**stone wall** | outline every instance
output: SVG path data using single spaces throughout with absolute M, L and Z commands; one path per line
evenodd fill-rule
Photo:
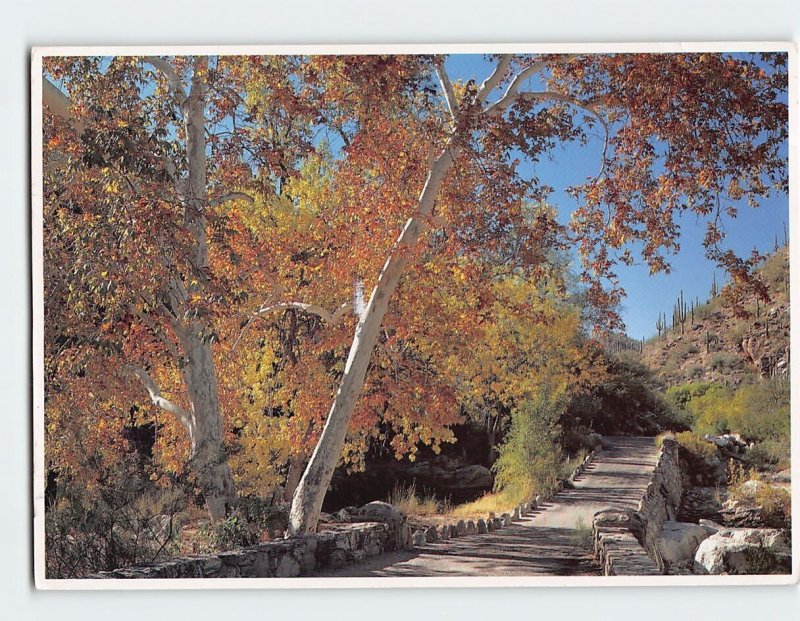
M 658 549 L 658 540 L 665 522 L 675 519 L 680 503 L 683 486 L 678 442 L 667 437 L 663 442 L 657 463 L 637 510 L 612 508 L 596 513 L 593 522 L 593 531 L 595 554 L 605 575 L 649 575 L 665 573 L 665 566 Z
M 325 568 L 334 568 L 363 561 L 367 558 L 390 551 L 409 548 L 411 544 L 411 532 L 404 519 L 381 522 L 362 522 L 335 525 L 332 529 L 306 536 L 274 541 L 234 551 L 208 555 L 177 558 L 162 562 L 135 566 L 92 575 L 88 578 L 113 579 L 172 578 L 289 577 L 309 575 Z

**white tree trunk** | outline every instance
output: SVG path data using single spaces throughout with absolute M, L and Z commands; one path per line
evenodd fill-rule
M 179 317 L 180 328 L 176 329 L 182 345 L 185 358 L 183 376 L 190 400 L 195 429 L 191 462 L 212 520 L 224 519 L 228 506 L 235 501 L 236 491 L 223 443 L 221 412 L 217 387 L 217 375 L 207 325 L 196 320 L 186 323 Z M 202 292 L 208 266 L 208 255 L 206 226 L 207 188 L 205 118 L 205 99 L 207 72 L 207 58 L 199 57 L 195 60 L 191 91 L 181 104 L 186 134 L 186 149 L 188 172 L 186 191 L 183 195 L 185 224 L 193 237 L 190 261 L 195 271 L 185 293 L 191 298 L 193 294 Z
M 389 301 L 397 286 L 408 260 L 405 250 L 415 245 L 424 229 L 426 217 L 431 214 L 435 200 L 445 175 L 452 165 L 459 149 L 451 141 L 433 163 L 419 199 L 417 213 L 409 219 L 387 260 L 365 310 L 359 320 L 346 364 L 343 377 L 319 440 L 294 495 L 290 513 L 289 534 L 298 535 L 315 532 L 323 501 L 342 450 L 351 417 L 363 386 L 368 365 Z
M 189 394 L 194 429 L 190 462 L 199 487 L 203 494 L 210 516 L 214 520 L 224 519 L 228 508 L 235 501 L 236 491 L 223 443 L 224 439 L 217 385 L 216 371 L 210 344 L 204 342 L 200 331 L 184 335 L 182 342 L 186 361 L 183 371 L 183 378 Z

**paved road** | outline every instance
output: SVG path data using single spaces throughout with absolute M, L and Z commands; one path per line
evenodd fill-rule
M 579 520 L 590 527 L 594 512 L 611 506 L 636 508 L 656 464 L 658 453 L 653 438 L 609 437 L 604 439 L 609 444 L 576 482 L 575 489 L 565 489 L 535 513 L 496 532 L 459 538 L 414 549 L 382 555 L 357 565 L 321 572 L 318 576 L 355 577 L 382 576 L 387 577 L 478 576 L 597 575 L 598 571 L 592 562 L 591 553 L 574 529 Z

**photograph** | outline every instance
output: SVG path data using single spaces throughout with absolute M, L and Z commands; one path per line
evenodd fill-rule
M 796 55 L 794 43 L 619 44 L 507 44 L 35 47 L 31 56 L 31 96 L 34 575 L 40 589 L 252 588 L 794 584 L 799 576 L 792 552 L 792 440 L 790 334 L 790 193 L 790 117 L 796 122 Z

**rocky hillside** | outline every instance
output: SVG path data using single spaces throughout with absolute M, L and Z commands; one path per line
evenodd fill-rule
M 745 376 L 753 374 L 766 378 L 776 375 L 787 375 L 789 368 L 789 249 L 785 245 L 767 258 L 759 270 L 769 288 L 772 300 L 766 304 L 753 299 L 747 309 L 753 314 L 749 319 L 737 318 L 718 296 L 695 308 L 693 321 L 690 310 L 683 327 L 671 328 L 644 344 L 641 360 L 669 385 L 705 381 L 737 386 Z

